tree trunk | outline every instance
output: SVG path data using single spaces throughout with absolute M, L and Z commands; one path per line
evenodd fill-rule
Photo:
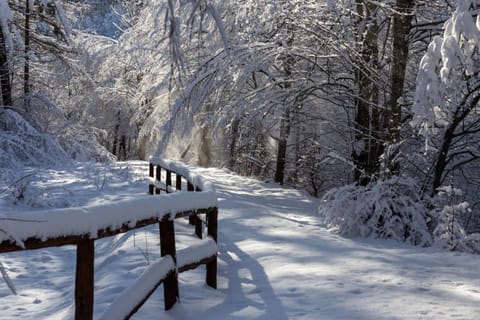
M 4 33 L 8 33 L 8 30 L 4 30 L 0 24 L 0 78 L 1 100 L 1 105 L 8 106 L 12 105 L 12 94 L 11 96 L 12 91 L 10 79 L 10 73 L 8 59 L 6 44 Z
M 454 139 L 456 135 L 456 131 L 460 124 L 462 124 L 465 119 L 477 106 L 480 100 L 480 94 L 478 94 L 468 103 L 463 103 L 459 104 L 450 125 L 448 127 L 444 132 L 441 146 L 440 146 L 434 169 L 434 173 L 431 196 L 437 195 L 438 188 L 442 185 L 446 168 L 448 163 L 448 158 L 452 145 Z M 476 92 L 470 92 L 464 99 L 465 102 L 467 101 L 469 96 Z
M 379 106 L 379 90 L 376 78 L 376 74 L 379 69 L 378 54 L 378 37 L 379 29 L 376 19 L 376 5 L 371 3 L 366 3 L 362 0 L 356 0 L 356 7 L 358 18 L 356 26 L 357 30 L 357 38 L 358 68 L 355 76 L 358 89 L 358 96 L 355 103 L 356 107 L 355 124 L 355 145 L 352 152 L 352 158 L 355 165 L 354 176 L 355 181 L 361 185 L 367 185 L 379 169 L 379 159 L 382 152 L 382 145 L 380 139 L 380 135 L 381 131 L 379 119 L 380 115 Z
M 235 166 L 237 162 L 236 149 L 237 140 L 238 140 L 240 122 L 238 118 L 236 118 L 232 121 L 231 130 L 231 139 L 229 147 L 229 167 L 227 167 L 231 170 L 235 170 Z
M 280 127 L 280 136 L 278 142 L 277 157 L 277 161 L 274 181 L 282 185 L 284 184 L 285 169 L 286 163 L 286 155 L 288 139 L 289 137 L 291 124 L 290 123 L 290 112 L 287 108 L 281 120 Z
M 31 16 L 30 0 L 25 0 L 25 14 L 24 47 L 25 45 L 24 54 L 25 54 L 24 61 L 24 88 L 25 106 L 28 110 L 29 101 L 30 87 L 30 60 L 29 56 L 30 52 L 30 14 Z
M 198 165 L 202 167 L 207 167 L 211 165 L 212 159 L 211 161 L 212 155 L 212 148 L 211 135 L 210 130 L 206 127 L 204 125 L 204 127 L 200 129 L 200 134 L 201 138 L 198 151 Z
M 401 107 L 399 100 L 403 94 L 405 83 L 405 75 L 409 52 L 409 46 L 408 37 L 413 16 L 412 12 L 415 0 L 396 0 L 395 11 L 393 15 L 393 24 L 392 29 L 393 35 L 391 69 L 391 96 L 385 113 L 384 126 L 387 130 L 387 143 L 394 149 L 389 151 L 388 158 L 386 159 L 389 170 L 389 174 L 394 175 L 398 174 L 399 170 L 399 163 L 394 160 L 399 151 L 397 145 L 400 141 L 401 113 Z

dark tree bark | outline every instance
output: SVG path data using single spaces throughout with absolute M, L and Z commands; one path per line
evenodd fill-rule
M 238 118 L 236 118 L 232 121 L 231 128 L 231 139 L 229 147 L 229 160 L 228 165 L 230 170 L 235 170 L 235 166 L 237 161 L 236 151 L 237 145 L 237 141 L 239 134 L 239 132 L 240 122 Z
M 379 27 L 376 21 L 376 5 L 362 0 L 356 0 L 356 9 L 358 17 L 357 26 L 357 40 L 358 68 L 355 76 L 358 89 L 358 96 L 355 103 L 356 107 L 355 124 L 356 135 L 355 136 L 355 145 L 352 154 L 352 158 L 355 165 L 354 176 L 354 180 L 361 185 L 367 185 L 379 169 L 379 158 L 382 152 L 382 145 L 380 137 L 381 130 L 380 125 L 380 114 L 378 106 L 379 100 L 379 89 L 376 78 L 379 69 L 378 54 L 378 39 Z
M 286 110 L 281 120 L 280 127 L 280 136 L 278 142 L 277 157 L 277 161 L 274 181 L 282 185 L 284 184 L 285 169 L 286 163 L 286 157 L 288 138 L 289 138 L 291 125 L 290 122 L 290 111 Z
M 433 196 L 438 193 L 438 189 L 442 184 L 444 180 L 448 162 L 455 158 L 451 156 L 451 150 L 453 145 L 454 139 L 462 135 L 468 134 L 464 132 L 456 132 L 467 117 L 477 106 L 480 101 L 480 94 L 476 91 L 480 89 L 477 87 L 475 91 L 473 91 L 466 95 L 462 103 L 458 106 L 451 122 L 443 134 L 442 141 L 435 164 L 431 195 Z M 466 163 L 478 158 L 474 152 L 470 161 L 466 161 Z M 473 94 L 474 96 L 471 100 L 469 99 Z
M 0 24 L 0 80 L 1 100 L 1 104 L 5 106 L 10 106 L 12 103 L 12 90 L 11 86 L 10 73 L 8 59 L 6 44 L 4 33 L 8 32 L 8 30 L 3 30 Z
M 31 15 L 30 0 L 25 0 L 25 14 L 24 47 L 25 45 L 24 54 L 25 54 L 24 61 L 24 87 L 25 105 L 28 109 L 29 102 L 30 86 L 30 57 L 29 59 L 30 51 L 30 21 Z
M 387 143 L 392 146 L 394 150 L 390 150 L 387 163 L 391 176 L 399 173 L 399 164 L 394 159 L 398 153 L 397 145 L 400 141 L 400 128 L 402 124 L 401 117 L 401 106 L 398 101 L 402 97 L 404 89 L 406 69 L 409 53 L 409 44 L 408 37 L 411 27 L 413 15 L 414 0 L 397 0 L 393 17 L 392 35 L 393 39 L 392 45 L 391 79 L 391 95 L 385 112 L 384 125 L 387 130 Z

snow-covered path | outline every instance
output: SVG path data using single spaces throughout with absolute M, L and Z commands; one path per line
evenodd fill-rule
M 383 241 L 345 239 L 332 234 L 321 227 L 316 211 L 317 203 L 295 190 L 283 190 L 272 184 L 268 185 L 215 170 L 203 170 L 202 174 L 208 177 L 216 184 L 219 197 L 221 214 L 220 235 L 221 246 L 220 253 L 220 290 L 224 295 L 224 304 L 205 310 L 204 317 L 211 319 L 245 319 L 249 318 L 264 319 L 477 319 L 480 315 L 480 260 L 478 256 L 424 249 Z
M 204 268 L 180 274 L 180 290 L 181 302 L 168 312 L 163 311 L 162 288 L 157 291 L 134 318 L 139 319 L 411 319 L 478 319 L 480 312 L 480 257 L 471 255 L 411 247 L 387 241 L 345 239 L 330 233 L 323 228 L 316 212 L 317 202 L 298 191 L 279 188 L 275 185 L 237 176 L 218 169 L 197 169 L 200 173 L 215 183 L 220 202 L 218 291 L 204 285 Z M 74 248 L 62 247 L 0 256 L 18 289 L 19 296 L 11 295 L 4 284 L 0 282 L 0 319 L 57 319 L 72 318 Z M 150 227 L 143 231 L 97 242 L 95 317 L 99 316 L 120 291 L 133 281 L 151 261 L 158 256 L 158 237 L 156 227 Z M 145 183 L 137 175 L 147 171 L 145 164 L 133 163 L 129 173 L 136 176 L 130 185 L 112 183 L 106 192 L 131 196 L 145 192 Z M 192 232 L 183 221 L 178 221 L 179 239 L 184 244 Z M 105 199 L 114 200 L 114 196 L 104 195 Z M 82 198 L 73 203 L 89 202 Z M 93 201 L 100 202 L 98 193 Z

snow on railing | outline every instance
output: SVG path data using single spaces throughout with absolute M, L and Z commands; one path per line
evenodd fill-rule
M 150 219 L 175 219 L 177 214 L 191 211 L 200 208 L 217 207 L 217 200 L 214 193 L 174 193 L 159 197 L 152 197 L 147 195 L 134 199 L 99 205 L 74 208 L 66 208 L 27 212 L 10 212 L 3 214 L 0 223 L 0 243 L 13 241 L 10 246 L 14 249 L 16 247 L 29 249 L 24 243 L 35 239 L 40 242 L 46 242 L 51 239 L 73 236 L 92 239 L 102 238 L 104 233 L 108 230 L 112 232 L 119 230 L 131 229 L 139 222 Z M 0 252 L 10 251 L 5 248 L 0 248 Z
M 103 314 L 99 320 L 109 320 L 126 319 L 132 316 L 140 307 L 143 304 L 146 294 L 151 295 L 160 284 L 167 279 L 170 274 L 176 271 L 174 263 L 170 255 L 159 259 L 147 268 L 132 286 L 124 290 L 115 300 L 108 309 Z M 177 270 L 181 272 L 196 268 L 201 261 L 207 259 L 211 260 L 217 255 L 217 246 L 215 241 L 209 237 L 198 242 L 188 247 L 181 249 L 177 252 Z
M 215 189 L 212 183 L 201 176 L 193 173 L 183 164 L 179 162 L 174 161 L 152 156 L 149 160 L 151 166 L 156 166 L 164 169 L 168 171 L 175 172 L 179 176 L 183 177 L 192 184 L 195 189 L 206 192 L 211 192 L 215 193 Z M 156 181 L 159 181 L 158 176 Z M 153 178 L 153 175 L 150 176 Z
M 128 318 L 138 310 L 160 284 L 164 284 L 164 297 L 165 309 L 170 309 L 178 299 L 178 278 L 177 273 L 193 269 L 201 265 L 206 264 L 206 283 L 216 289 L 217 259 L 217 252 L 218 204 L 213 185 L 201 177 L 190 172 L 188 168 L 178 163 L 157 158 L 151 158 L 149 169 L 149 176 L 156 179 L 154 183 L 149 182 L 149 194 L 159 194 L 162 189 L 168 193 L 160 197 L 144 196 L 131 200 L 86 207 L 45 210 L 33 212 L 12 212 L 3 214 L 0 223 L 0 253 L 65 245 L 77 245 L 77 256 L 75 290 L 75 319 L 93 319 L 94 240 L 111 236 L 155 223 L 159 223 L 161 259 L 148 268 L 133 286 L 125 291 L 110 307 L 104 314 L 105 319 Z M 203 223 L 207 226 L 207 238 L 178 252 L 178 261 L 175 242 L 174 219 L 188 216 L 190 223 L 194 224 L 197 237 L 203 238 Z M 172 173 L 176 178 L 175 188 L 172 187 Z M 165 181 L 162 182 L 161 170 L 165 171 Z M 120 302 L 132 298 L 128 305 Z M 205 219 L 200 219 L 199 214 L 205 214 Z M 185 190 L 185 185 L 188 192 L 170 192 Z M 120 318 L 114 317 L 121 314 Z
M 170 272 L 175 272 L 175 265 L 173 259 L 169 256 L 167 256 L 159 259 L 148 267 L 136 281 L 132 286 L 126 289 L 121 293 L 117 297 L 108 309 L 100 318 L 100 320 L 109 320 L 126 319 L 132 316 L 138 309 L 140 304 L 145 297 L 144 292 L 153 293 L 156 289 L 168 276 Z

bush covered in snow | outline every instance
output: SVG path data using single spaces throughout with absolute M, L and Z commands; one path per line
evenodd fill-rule
M 3 109 L 0 113 L 0 165 L 2 168 L 0 175 L 0 179 L 7 179 L 14 175 L 14 171 L 22 165 L 32 166 L 39 165 L 50 165 L 67 160 L 67 155 L 59 143 L 58 140 L 50 135 L 41 133 L 15 111 L 8 109 Z
M 450 186 L 446 186 L 439 189 L 439 192 L 433 200 L 433 208 L 430 214 L 432 218 L 432 224 L 434 228 L 433 232 L 434 242 L 436 246 L 453 251 L 480 252 L 480 234 L 467 234 L 465 228 L 467 220 L 471 213 L 471 208 L 469 203 L 462 200 L 463 192 L 456 188 Z
M 0 165 L 2 169 L 0 173 L 0 181 L 5 181 L 9 184 L 19 179 L 18 174 L 24 166 L 43 167 L 48 167 L 56 164 L 65 163 L 72 160 L 81 161 L 109 161 L 115 159 L 108 151 L 97 142 L 96 136 L 74 123 L 69 123 L 67 119 L 59 116 L 55 121 L 56 125 L 48 127 L 39 122 L 40 117 L 36 117 L 35 121 L 29 120 L 13 109 L 4 108 L 0 110 Z
M 326 226 L 344 236 L 357 237 L 369 237 L 385 239 L 391 239 L 415 245 L 428 246 L 433 245 L 453 251 L 480 252 L 480 234 L 468 234 L 465 230 L 466 222 L 471 213 L 470 203 L 462 200 L 462 191 L 452 187 L 442 187 L 434 198 L 421 198 L 419 190 L 422 190 L 413 179 L 395 177 L 390 179 L 373 182 L 366 186 L 361 186 L 353 184 L 333 189 L 326 193 L 322 200 L 319 211 L 323 218 Z
M 412 179 L 396 177 L 387 180 L 371 182 L 368 186 L 361 186 L 353 184 L 333 189 L 326 193 L 320 206 L 319 210 L 324 219 L 324 223 L 330 228 L 335 229 L 342 235 L 349 236 L 371 237 L 396 240 L 416 245 L 428 246 L 432 244 L 432 238 L 427 226 L 428 211 L 418 195 L 419 188 Z

